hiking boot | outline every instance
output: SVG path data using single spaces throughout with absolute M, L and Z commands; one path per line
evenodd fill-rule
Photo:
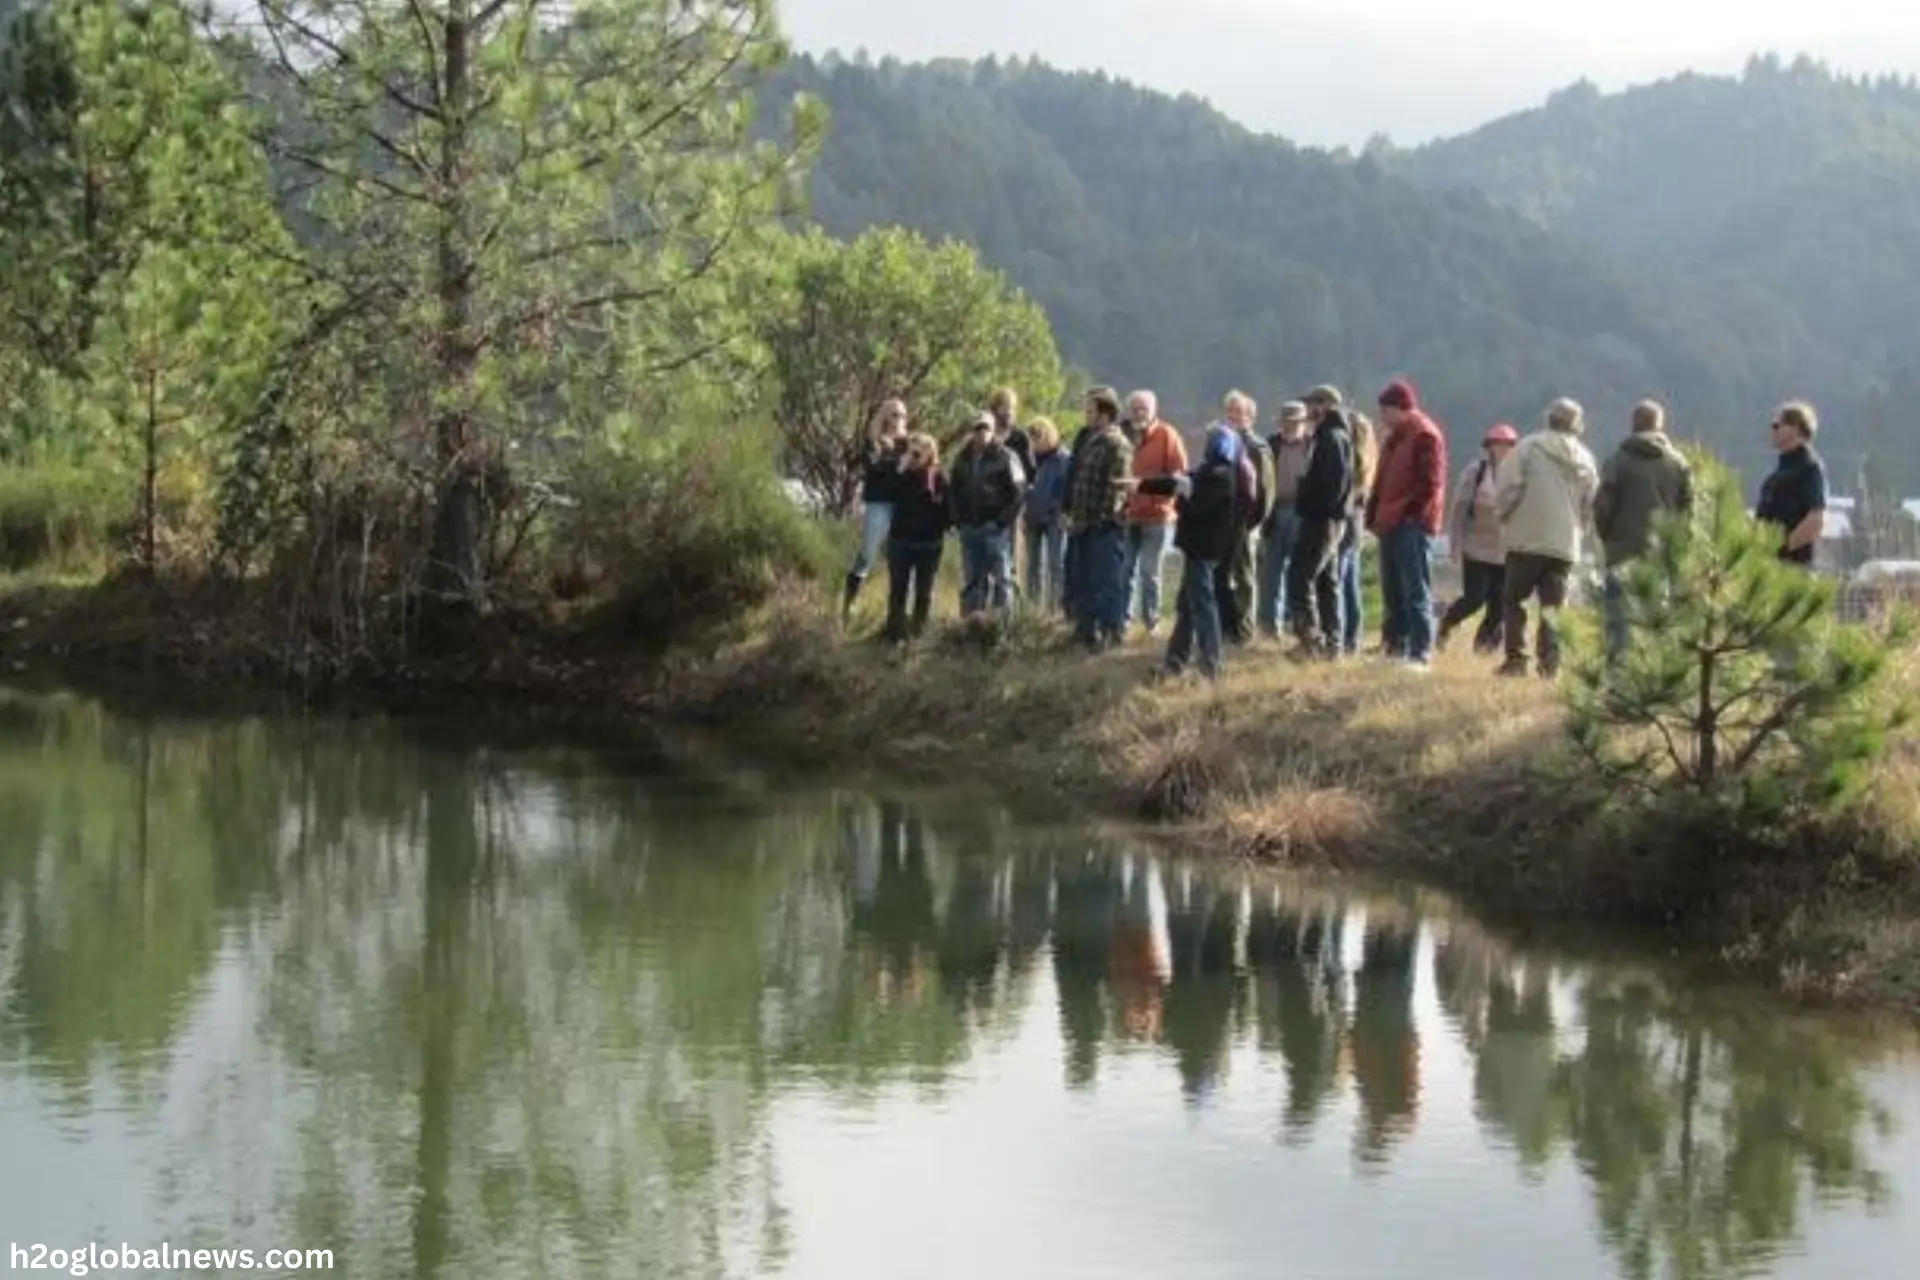
M 1498 676 L 1504 678 L 1524 678 L 1530 674 L 1527 660 L 1523 657 L 1510 657 L 1495 671 Z
M 850 621 L 852 612 L 857 598 L 864 583 L 864 579 L 858 575 L 848 574 L 845 580 L 841 614 L 841 621 L 843 626 Z

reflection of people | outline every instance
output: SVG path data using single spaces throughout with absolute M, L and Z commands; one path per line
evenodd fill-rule
M 1184 1092 L 1191 1101 L 1210 1095 L 1226 1071 L 1231 1034 L 1230 1023 L 1237 1002 L 1239 981 L 1233 962 L 1238 929 L 1238 894 L 1219 894 L 1212 886 L 1196 885 L 1169 909 L 1167 926 L 1173 955 L 1173 974 L 1165 995 L 1165 1038 L 1175 1052 Z
M 1127 1037 L 1155 1043 L 1164 1032 L 1164 987 L 1172 968 L 1160 933 L 1164 904 L 1156 902 L 1158 870 L 1149 863 L 1146 874 L 1134 878 L 1128 886 L 1111 946 L 1108 977 Z
M 877 879 L 870 901 L 856 901 L 851 924 L 856 934 L 865 937 L 880 956 L 882 967 L 896 979 L 907 977 L 919 968 L 921 952 L 931 947 L 937 935 L 933 890 L 927 862 L 927 840 L 924 824 L 895 802 L 887 801 L 880 804 L 880 838 Z
M 1084 1087 L 1094 1082 L 1105 1024 L 1100 985 L 1110 965 L 1114 921 L 1120 900 L 1117 868 L 1109 862 L 1090 857 L 1078 863 L 1063 863 L 1056 868 L 1056 896 L 1053 956 L 1063 1036 L 1067 1052 L 1066 1070 L 1069 1086 Z
M 1412 1131 L 1418 1110 L 1419 1080 L 1419 1041 L 1412 1009 L 1416 936 L 1396 927 L 1369 923 L 1363 941 L 1363 961 L 1354 981 L 1354 1007 L 1350 1031 L 1352 1066 L 1362 1115 L 1355 1141 L 1361 1158 L 1369 1164 L 1383 1159 L 1393 1143 Z

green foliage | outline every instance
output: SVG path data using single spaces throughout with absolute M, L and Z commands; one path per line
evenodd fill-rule
M 840 563 L 827 530 L 789 498 L 767 465 L 772 433 L 728 423 L 714 429 L 656 431 L 650 438 L 622 447 L 599 445 L 581 450 L 563 463 L 557 485 L 575 502 L 554 532 L 563 556 L 582 560 L 610 600 L 600 619 L 627 640 L 655 645 L 738 621 L 769 599 L 782 580 L 823 577 Z
M 846 245 L 816 231 L 790 239 L 774 300 L 763 303 L 761 337 L 771 357 L 786 466 L 812 491 L 826 496 L 833 511 L 846 510 L 857 498 L 863 445 L 876 410 L 890 396 L 906 398 L 922 428 L 944 438 L 959 430 L 998 385 L 1012 386 L 1028 405 L 1053 405 L 1063 395 L 1060 362 L 1045 313 L 997 272 L 983 268 L 971 247 L 951 240 L 934 245 L 912 231 L 893 228 L 868 232 Z
M 1765 398 L 1811 393 L 1849 427 L 1844 454 L 1870 455 L 1875 474 L 1902 494 L 1920 493 L 1920 467 L 1907 447 L 1908 415 L 1884 412 L 1888 381 L 1914 362 L 1902 336 L 1920 327 L 1920 96 L 1911 77 L 1848 77 L 1810 60 L 1761 57 L 1738 76 L 1685 75 L 1607 95 L 1587 83 L 1553 95 L 1544 105 L 1411 151 L 1380 156 L 1388 171 L 1433 190 L 1472 189 L 1548 230 L 1674 273 L 1705 302 L 1714 300 L 1737 341 L 1715 357 Z M 1769 366 L 1761 351 L 1811 338 L 1825 348 L 1826 359 Z M 1762 441 L 1716 441 L 1728 458 L 1758 467 Z M 1841 473 L 1852 478 L 1854 458 L 1849 455 Z
M 312 185 L 302 211 L 315 227 L 308 246 L 315 276 L 343 295 L 359 289 L 376 299 L 345 338 L 377 356 L 378 382 L 394 390 L 396 416 L 418 434 L 405 444 L 434 461 L 440 510 L 431 558 L 439 597 L 485 598 L 480 550 L 495 512 L 495 483 L 508 443 L 549 433 L 582 380 L 647 381 L 737 346 L 747 334 L 730 300 L 781 211 L 820 122 L 816 111 L 801 110 L 790 144 L 751 139 L 754 82 L 785 53 L 770 0 L 543 0 L 359 6 L 350 16 L 328 0 L 262 0 L 259 7 L 274 84 L 290 99 L 274 144 L 292 180 Z
M 1593 625 L 1577 626 L 1568 692 L 1572 738 L 1610 781 L 1650 796 L 1681 795 L 1730 806 L 1748 818 L 1772 820 L 1793 807 L 1831 808 L 1854 799 L 1892 734 L 1908 722 L 1912 710 L 1884 679 L 1891 657 L 1914 640 L 1912 622 L 1897 614 L 1882 628 L 1840 622 L 1834 614 L 1834 583 L 1779 560 L 1780 533 L 1748 516 L 1736 478 L 1715 459 L 1696 457 L 1696 508 L 1691 518 L 1670 517 L 1659 523 L 1652 552 L 1620 573 L 1630 645 L 1611 668 Z
M 284 331 L 280 297 L 285 231 L 268 197 L 265 172 L 229 77 L 197 37 L 192 14 L 173 0 L 130 6 L 111 0 L 63 0 L 29 22 L 27 47 L 9 50 L 7 95 L 18 109 L 5 142 L 23 161 L 0 186 L 0 203 L 12 218 L 0 226 L 0 273 L 8 282 L 0 333 L 44 367 L 16 391 L 16 440 L 86 457 L 138 488 L 143 512 L 142 560 L 151 565 L 158 537 L 160 480 L 163 469 L 211 470 L 218 441 L 253 397 Z
M 58 462 L 44 462 L 32 465 L 0 467 L 0 568 L 12 571 L 47 568 L 58 570 L 98 568 L 115 548 L 119 538 L 134 520 L 135 511 L 132 492 L 98 468 Z

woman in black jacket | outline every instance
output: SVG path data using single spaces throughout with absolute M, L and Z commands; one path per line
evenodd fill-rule
M 842 620 L 849 618 L 862 586 L 888 544 L 895 492 L 908 438 L 908 409 L 903 401 L 893 398 L 882 404 L 870 429 L 863 464 L 861 499 L 864 514 L 861 543 L 845 581 Z
M 909 439 L 894 490 L 894 502 L 887 546 L 889 577 L 888 612 L 884 635 L 889 642 L 900 643 L 922 634 L 927 623 L 945 537 L 953 521 L 948 482 L 940 467 L 938 443 L 929 435 L 920 432 Z M 912 615 L 908 622 L 907 603 L 910 588 L 912 595 Z
M 1138 486 L 1142 493 L 1176 495 L 1179 500 L 1175 544 L 1184 559 L 1175 623 L 1159 678 L 1176 676 L 1185 671 L 1197 643 L 1201 673 L 1210 680 L 1219 678 L 1222 646 L 1222 625 L 1215 585 L 1216 569 L 1232 554 L 1237 527 L 1234 498 L 1243 445 L 1236 431 L 1218 422 L 1210 427 L 1202 460 L 1189 475 L 1143 479 Z

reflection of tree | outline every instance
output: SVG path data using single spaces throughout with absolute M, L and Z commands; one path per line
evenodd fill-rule
M 1602 1232 L 1631 1280 L 1715 1278 L 1750 1274 L 1797 1238 L 1804 1193 L 1811 1189 L 1824 1203 L 1881 1203 L 1888 1191 L 1885 1176 L 1871 1168 L 1861 1147 L 1865 1128 L 1884 1125 L 1854 1074 L 1863 1044 L 1847 1042 L 1831 1024 L 1736 1005 L 1716 1007 L 1706 1000 L 1671 1000 L 1652 985 L 1592 983 L 1582 998 L 1587 1042 L 1560 1071 L 1555 1087 L 1568 1111 L 1575 1152 L 1592 1181 Z

